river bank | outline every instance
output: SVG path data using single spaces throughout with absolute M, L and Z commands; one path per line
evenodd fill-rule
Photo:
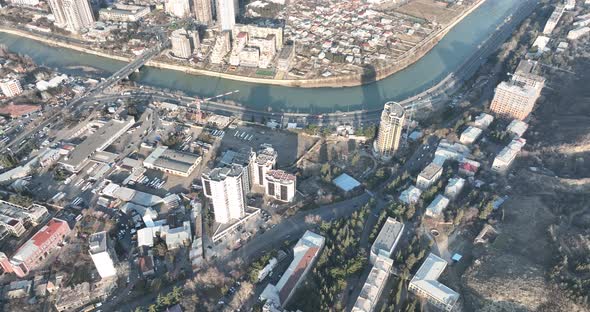
M 406 52 L 397 60 L 385 67 L 377 68 L 366 66 L 363 73 L 332 77 L 309 79 L 274 79 L 249 77 L 232 74 L 211 71 L 172 63 L 159 60 L 151 60 L 147 62 L 146 66 L 177 71 L 198 76 L 206 76 L 243 82 L 287 87 L 310 88 L 323 88 L 356 87 L 384 79 L 402 70 L 415 63 L 431 51 L 448 32 L 466 17 L 482 5 L 487 0 L 478 0 L 471 7 L 457 17 L 445 27 L 437 31 Z M 51 46 L 63 48 L 124 62 L 131 62 L 133 58 L 104 52 L 71 43 L 51 39 L 28 31 L 5 27 L 0 27 L 1 32 L 38 41 Z

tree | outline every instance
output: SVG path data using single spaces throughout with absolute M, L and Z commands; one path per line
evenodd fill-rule
M 487 219 L 492 212 L 493 210 L 493 201 L 491 201 L 487 203 L 487 204 L 481 212 L 480 211 L 479 217 L 480 219 L 485 220 Z
M 251 283 L 246 281 L 242 283 L 239 289 L 234 296 L 231 302 L 230 301 L 230 306 L 234 307 L 235 308 L 239 308 L 243 306 L 254 292 L 254 285 Z

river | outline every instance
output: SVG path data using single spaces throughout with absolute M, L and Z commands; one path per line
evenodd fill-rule
M 345 111 L 361 109 L 378 109 L 385 101 L 405 99 L 431 87 L 456 69 L 467 59 L 475 53 L 477 49 L 515 9 L 521 0 L 488 0 L 458 24 L 427 54 L 417 62 L 406 69 L 382 80 L 358 87 L 336 88 L 294 88 L 256 84 L 203 76 L 195 76 L 176 71 L 153 68 L 143 68 L 136 79 L 139 83 L 174 90 L 181 90 L 192 96 L 208 97 L 239 89 L 239 93 L 229 95 L 227 99 L 238 102 L 247 107 L 264 110 L 311 113 Z M 122 62 L 61 48 L 52 47 L 33 40 L 0 33 L 0 44 L 5 44 L 11 51 L 28 55 L 39 64 L 54 68 L 67 74 L 80 74 L 79 65 L 97 68 L 105 73 L 114 72 L 123 66 Z

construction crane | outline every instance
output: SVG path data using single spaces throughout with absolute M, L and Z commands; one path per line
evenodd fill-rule
M 201 99 L 197 99 L 192 103 L 195 105 L 197 112 L 197 113 L 201 113 L 201 104 L 206 103 L 204 102 L 210 101 L 216 99 L 234 94 L 239 92 L 239 90 L 235 90 L 233 91 L 232 91 L 217 95 L 212 97 Z

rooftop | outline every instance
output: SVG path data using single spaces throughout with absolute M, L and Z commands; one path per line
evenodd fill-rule
M 91 254 L 95 254 L 99 253 L 104 252 L 107 250 L 107 235 L 106 231 L 102 231 L 102 232 L 95 233 L 89 236 L 89 250 Z
M 402 106 L 399 103 L 395 102 L 387 102 L 386 104 L 385 102 L 383 114 L 388 114 L 389 118 L 393 117 L 400 118 L 404 116 L 404 110 Z
M 258 151 L 256 159 L 256 163 L 267 166 L 268 166 L 275 163 L 276 161 L 277 156 L 278 156 L 276 151 L 272 146 L 268 145 L 263 145 L 261 150 Z
M 339 188 L 346 192 L 350 191 L 361 185 L 357 180 L 345 173 L 343 173 L 335 179 L 333 181 L 334 184 Z
M 153 151 L 144 161 L 145 165 L 168 169 L 176 171 L 184 172 L 188 172 L 192 166 L 200 161 L 201 157 L 198 155 L 181 151 L 172 150 L 165 146 L 160 146 Z
M 383 226 L 380 231 L 371 248 L 378 254 L 380 250 L 384 250 L 390 253 L 395 246 L 395 244 L 402 232 L 404 227 L 404 224 L 394 219 L 395 218 L 388 217 L 388 218 Z
M 437 301 L 442 302 L 448 305 L 453 305 L 459 300 L 459 294 L 441 283 L 437 281 L 437 280 L 447 266 L 447 262 L 443 259 L 431 253 L 430 253 L 426 259 L 412 279 L 410 284 L 420 289 L 431 297 L 436 299 Z
M 292 183 L 296 180 L 296 176 L 282 170 L 270 170 L 265 174 L 267 174 L 267 178 L 271 178 L 273 180 L 284 184 L 288 184 Z
M 211 169 L 205 170 L 202 174 L 204 178 L 216 181 L 222 181 L 226 179 L 226 177 L 237 177 L 243 174 L 243 167 L 239 165 L 234 164 L 228 167 L 219 167 Z
M 424 168 L 419 175 L 421 177 L 428 180 L 432 180 L 443 168 L 439 165 L 433 162 L 432 162 Z

